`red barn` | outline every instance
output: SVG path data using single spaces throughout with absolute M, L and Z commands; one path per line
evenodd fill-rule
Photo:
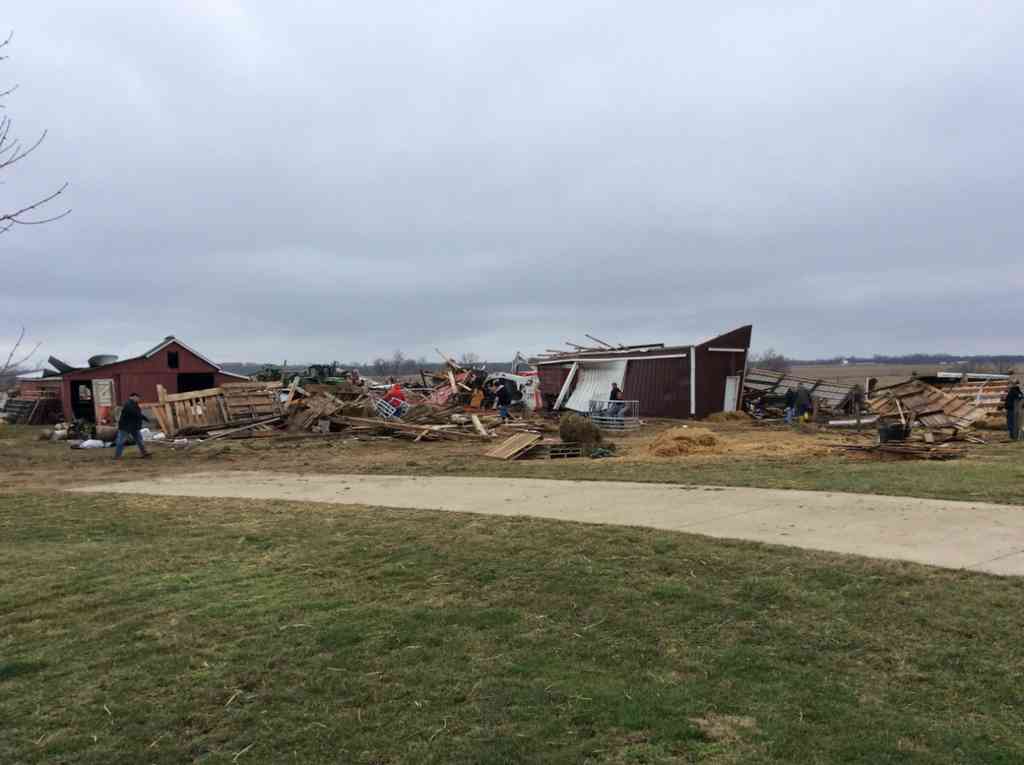
M 64 418 L 69 421 L 76 418 L 105 422 L 112 421 L 117 407 L 123 404 L 132 393 L 139 393 L 143 402 L 157 402 L 157 385 L 162 385 L 168 393 L 181 393 L 217 387 L 224 383 L 250 379 L 243 376 L 223 371 L 219 366 L 173 336 L 168 336 L 158 345 L 140 356 L 67 372 L 60 377 Z
M 735 410 L 738 406 L 753 327 L 748 325 L 700 343 L 667 347 L 662 344 L 601 349 L 585 349 L 533 359 L 539 373 L 541 392 L 548 410 L 555 405 L 586 413 L 591 400 L 607 400 L 613 381 L 623 390 L 622 399 L 638 401 L 640 417 L 702 418 L 714 412 Z

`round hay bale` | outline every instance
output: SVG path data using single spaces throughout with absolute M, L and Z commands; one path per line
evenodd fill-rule
M 705 428 L 673 427 L 659 434 L 648 448 L 651 455 L 661 457 L 670 457 L 683 456 L 699 452 L 706 453 L 718 451 L 719 441 L 715 434 Z
M 590 419 L 576 414 L 565 414 L 559 420 L 559 435 L 563 443 L 577 443 L 584 445 L 600 443 L 602 438 L 600 431 Z

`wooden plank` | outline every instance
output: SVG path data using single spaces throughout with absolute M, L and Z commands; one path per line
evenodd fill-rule
M 418 434 L 423 433 L 428 436 L 436 436 L 448 438 L 480 440 L 482 437 L 475 433 L 444 429 L 448 426 L 426 425 L 417 425 L 405 423 L 399 421 L 346 416 L 338 418 L 348 423 L 352 423 L 372 425 L 379 428 L 404 432 L 411 434 Z
M 171 405 L 167 403 L 167 394 L 166 389 L 162 384 L 157 384 L 156 389 L 158 396 L 159 406 L 164 410 L 164 432 L 168 437 L 172 437 L 176 435 L 178 431 L 178 424 L 174 417 L 174 414 Z
M 216 400 L 222 420 L 226 423 L 230 419 L 228 413 L 227 406 L 226 408 L 225 400 L 223 396 L 219 396 Z
M 519 433 L 502 442 L 485 453 L 485 457 L 507 460 L 514 459 L 542 440 L 542 436 L 534 433 Z
M 252 423 L 236 428 L 223 431 L 219 431 L 200 442 L 196 445 L 201 445 L 209 442 L 215 440 L 258 427 L 260 425 L 278 421 L 281 419 L 276 417 L 271 419 Z
M 176 402 L 204 398 L 221 395 L 222 393 L 221 388 L 206 389 L 184 393 L 180 393 L 167 395 L 166 391 L 164 400 L 168 402 Z
M 161 429 L 166 435 L 169 429 L 163 405 L 155 404 L 148 407 L 155 415 L 159 423 Z
M 249 382 L 223 383 L 221 387 L 225 392 L 237 390 L 242 391 L 246 390 L 267 391 L 275 391 L 285 387 L 285 383 L 278 381 L 268 382 Z
M 284 409 L 287 410 L 293 400 L 299 385 L 300 378 L 296 375 L 293 379 L 289 389 L 289 393 L 284 405 Z
M 473 425 L 477 432 L 481 435 L 489 438 L 492 436 L 483 425 L 480 419 L 476 414 L 471 414 L 471 420 Z

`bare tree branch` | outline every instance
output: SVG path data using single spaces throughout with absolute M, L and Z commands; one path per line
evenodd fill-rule
M 69 187 L 66 181 L 62 186 L 55 191 L 12 212 L 4 212 L 0 209 L 0 235 L 7 232 L 17 225 L 40 225 L 58 220 L 69 214 L 71 210 L 67 209 L 57 214 L 40 217 L 29 215 L 56 199 Z M 47 137 L 45 129 L 32 144 L 27 146 L 11 135 L 13 121 L 5 115 L 0 118 L 0 171 L 7 169 L 26 158 L 36 151 Z M 0 61 L 6 60 L 7 56 L 2 51 L 9 45 L 13 37 L 12 31 L 0 44 Z M 0 100 L 17 90 L 17 84 L 0 92 Z M 0 109 L 5 109 L 4 104 L 0 101 Z
M 20 332 L 18 337 L 11 349 L 2 367 L 0 367 L 0 377 L 2 377 L 10 371 L 16 370 L 36 353 L 41 346 L 41 342 L 37 343 L 28 353 L 21 357 L 16 359 L 16 355 L 24 342 L 26 331 L 25 327 L 21 326 Z

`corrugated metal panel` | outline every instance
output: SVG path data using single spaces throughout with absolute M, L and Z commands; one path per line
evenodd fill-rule
M 627 369 L 623 388 L 624 398 L 638 400 L 642 417 L 664 417 L 681 418 L 688 417 L 690 410 L 689 387 L 689 358 L 679 358 L 677 359 L 654 359 L 629 362 Z
M 613 382 L 622 388 L 627 362 L 623 361 L 612 361 L 610 362 L 581 362 L 573 391 L 565 405 L 565 408 L 584 413 L 589 412 L 589 401 L 594 400 L 608 400 Z
M 830 407 L 837 407 L 843 404 L 851 395 L 854 385 L 823 381 L 819 379 L 804 377 L 794 374 L 761 369 L 749 369 L 744 380 L 744 387 L 751 390 L 762 392 L 773 392 L 782 395 L 791 387 L 794 391 L 801 383 L 805 388 L 812 389 L 812 397 L 825 401 Z

